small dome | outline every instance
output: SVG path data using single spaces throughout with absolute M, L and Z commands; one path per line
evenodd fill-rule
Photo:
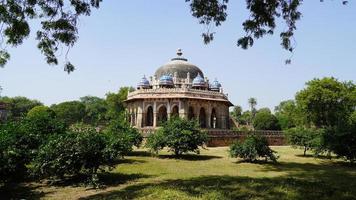
M 205 87 L 205 81 L 203 77 L 202 77 L 200 73 L 198 73 L 198 74 L 193 80 L 192 86 L 195 87 Z
M 142 88 L 146 89 L 150 87 L 150 83 L 149 82 L 145 76 L 143 76 L 143 77 L 139 83 L 138 82 L 137 88 Z
M 219 91 L 221 87 L 221 85 L 217 80 L 216 78 L 210 85 L 210 89 L 214 91 Z
M 190 63 L 189 63 L 187 59 L 182 57 L 182 53 L 181 49 L 178 49 L 177 56 L 176 58 L 172 58 L 171 61 L 162 66 L 156 70 L 155 75 L 156 77 L 160 77 L 165 74 L 176 74 L 178 79 L 179 78 L 183 79 L 187 78 L 187 73 L 189 72 L 191 78 L 195 77 L 200 73 L 203 77 L 203 72 L 196 66 Z
M 173 86 L 174 82 L 173 84 L 173 79 L 171 75 L 167 74 L 166 75 L 162 75 L 159 80 L 159 85 Z

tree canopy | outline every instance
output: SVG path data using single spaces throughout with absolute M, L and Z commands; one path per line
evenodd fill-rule
M 39 20 L 41 25 L 36 32 L 37 47 L 45 57 L 46 63 L 56 65 L 59 63 L 58 58 L 58 51 L 62 50 L 61 46 L 66 47 L 64 70 L 69 73 L 74 70 L 74 66 L 67 58 L 67 54 L 69 50 L 78 41 L 78 21 L 81 16 L 89 16 L 93 8 L 99 8 L 101 0 L 72 0 L 68 1 L 62 0 L 53 1 L 39 0 L 2 0 L 0 6 L 0 34 L 4 42 L 9 46 L 16 47 L 22 44 L 25 39 L 29 36 L 33 28 L 30 22 L 34 20 Z M 299 9 L 303 0 L 269 0 L 265 1 L 257 0 L 246 0 L 246 8 L 250 14 L 248 18 L 242 23 L 242 28 L 246 34 L 237 39 L 237 45 L 244 49 L 253 46 L 255 40 L 274 33 L 277 26 L 276 21 L 280 18 L 286 28 L 279 33 L 282 47 L 291 53 L 295 47 L 294 33 L 297 28 L 296 23 L 301 17 L 302 14 Z M 227 10 L 229 0 L 185 0 L 190 6 L 192 16 L 198 19 L 200 24 L 204 24 L 206 31 L 202 34 L 204 43 L 208 43 L 213 40 L 215 33 L 211 29 L 212 25 L 218 27 L 226 20 L 228 15 Z M 0 46 L 0 66 L 4 66 L 10 58 L 10 54 L 6 48 Z M 349 1 L 341 0 L 344 5 Z M 290 59 L 286 59 L 286 63 L 290 63 Z

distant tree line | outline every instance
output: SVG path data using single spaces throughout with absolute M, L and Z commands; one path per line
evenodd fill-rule
M 284 130 L 290 144 L 304 148 L 304 154 L 309 150 L 313 150 L 316 156 L 325 153 L 329 155 L 333 153 L 352 162 L 356 162 L 356 85 L 351 81 L 346 81 L 342 82 L 332 77 L 327 77 L 320 79 L 314 79 L 306 83 L 306 87 L 295 94 L 295 99 L 291 100 L 283 101 L 274 109 L 274 114 L 267 108 L 263 108 L 256 110 L 257 101 L 253 98 L 249 98 L 250 110 L 245 111 L 239 106 L 235 106 L 231 114 L 234 119 L 239 125 L 239 129 L 246 130 L 254 129 L 257 130 Z

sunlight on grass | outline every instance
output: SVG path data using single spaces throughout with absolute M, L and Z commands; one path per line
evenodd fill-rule
M 144 149 L 137 149 L 112 171 L 101 175 L 103 181 L 106 187 L 98 190 L 90 189 L 80 186 L 48 186 L 44 184 L 30 184 L 38 186 L 36 190 L 44 193 L 44 199 L 356 199 L 356 169 L 339 160 L 318 159 L 302 156 L 302 150 L 285 147 L 272 147 L 280 154 L 279 164 L 267 163 L 263 164 L 245 163 L 237 159 L 228 158 L 228 147 L 202 149 L 201 155 L 186 155 L 178 159 L 171 156 L 169 152 L 163 151 L 157 156 L 152 156 Z

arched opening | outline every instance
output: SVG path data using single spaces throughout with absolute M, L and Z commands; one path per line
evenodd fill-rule
M 205 109 L 203 108 L 201 108 L 199 114 L 199 119 L 200 127 L 202 128 L 206 128 L 206 118 Z
M 210 127 L 213 128 L 217 128 L 217 117 L 216 112 L 214 107 L 212 110 L 210 124 L 211 122 Z
M 158 126 L 163 125 L 161 124 L 167 121 L 167 108 L 165 106 L 161 106 L 158 111 L 157 122 L 158 122 Z
M 188 110 L 188 120 L 194 120 L 195 116 L 194 117 L 194 112 L 193 107 L 190 106 Z
M 144 125 L 149 126 L 153 126 L 153 110 L 152 106 L 150 106 L 147 108 L 146 117 L 146 124 Z
M 179 117 L 179 110 L 177 105 L 175 105 L 172 109 L 171 113 L 171 117 Z

